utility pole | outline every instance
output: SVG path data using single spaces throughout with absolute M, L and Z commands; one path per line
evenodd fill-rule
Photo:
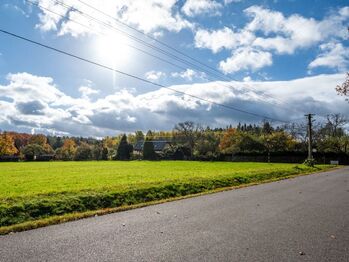
M 313 160 L 312 151 L 312 117 L 316 114 L 306 114 L 305 116 L 307 117 L 308 121 L 308 160 Z

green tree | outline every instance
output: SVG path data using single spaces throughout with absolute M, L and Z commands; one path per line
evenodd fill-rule
M 85 142 L 81 142 L 81 143 L 77 148 L 74 156 L 74 160 L 80 161 L 83 160 L 90 160 L 92 157 L 92 150 L 90 145 L 89 145 Z
M 37 144 L 29 144 L 23 148 L 21 153 L 23 154 L 26 160 L 30 161 L 35 160 L 36 157 L 41 155 L 45 153 L 45 151 L 43 147 L 41 145 Z
M 133 148 L 132 145 L 131 145 L 127 142 L 127 138 L 125 134 L 122 137 L 118 146 L 116 155 L 115 159 L 120 160 L 128 160 L 130 159 Z
M 144 141 L 145 137 L 143 132 L 141 131 L 136 131 L 135 134 L 135 138 L 136 142 L 140 141 Z
M 264 121 L 263 124 L 262 129 L 262 133 L 266 135 L 267 134 L 271 134 L 274 130 L 273 128 L 268 121 Z
M 294 150 L 297 143 L 290 134 L 287 133 L 283 131 L 276 131 L 269 134 L 263 135 L 261 138 L 262 142 L 267 150 L 270 152 L 277 152 L 292 151 Z
M 208 130 L 204 132 L 198 137 L 196 142 L 194 146 L 194 157 L 197 158 L 201 159 L 212 160 L 216 159 L 219 155 L 219 145 L 220 141 L 218 136 L 216 136 L 214 132 Z
M 109 159 L 108 154 L 108 148 L 104 147 L 103 146 L 101 159 L 104 160 L 108 160 Z
M 151 140 L 153 139 L 153 132 L 150 130 L 148 130 L 146 134 L 146 139 Z
M 143 159 L 146 160 L 154 160 L 158 157 L 157 156 L 154 149 L 154 145 L 152 141 L 147 140 L 144 142 L 143 149 Z

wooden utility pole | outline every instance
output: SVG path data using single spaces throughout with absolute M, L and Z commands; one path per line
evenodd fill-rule
M 312 116 L 314 116 L 314 114 L 306 114 L 305 116 L 307 117 L 308 121 L 308 160 L 313 160 L 312 151 Z

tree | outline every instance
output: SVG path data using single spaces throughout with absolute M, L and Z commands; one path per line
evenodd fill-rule
M 41 145 L 37 144 L 29 144 L 23 148 L 21 153 L 23 154 L 26 160 L 30 161 L 35 160 L 36 157 L 41 155 L 45 153 L 45 151 L 43 147 Z
M 344 125 L 348 123 L 348 119 L 342 115 L 340 114 L 332 114 L 327 116 L 327 122 L 325 127 L 326 127 L 329 133 L 328 135 L 335 137 L 335 136 L 339 137 L 344 135 L 344 131 L 342 128 Z
M 228 154 L 235 153 L 239 151 L 238 142 L 238 137 L 240 132 L 242 132 L 234 128 L 230 128 L 224 133 L 219 145 L 219 148 L 222 153 Z
M 216 159 L 219 155 L 219 147 L 218 149 L 219 143 L 219 137 L 216 136 L 214 132 L 208 130 L 204 132 L 198 137 L 196 142 L 194 146 L 194 155 L 196 158 L 208 160 L 212 160 Z
M 148 130 L 146 134 L 146 139 L 151 140 L 153 139 L 153 132 L 150 130 Z
M 104 160 L 108 160 L 109 159 L 108 154 L 108 148 L 104 147 L 103 146 L 101 159 Z
M 131 145 L 127 142 L 127 138 L 125 134 L 122 137 L 118 146 L 116 155 L 115 159 L 120 160 L 128 160 L 130 159 L 133 148 L 132 145 Z
M 349 95 L 349 72 L 348 72 L 345 80 L 341 85 L 337 85 L 336 90 L 339 95 L 348 97 Z M 348 98 L 345 99 L 348 101 Z
M 246 132 L 239 131 L 233 128 L 231 128 L 226 131 L 223 135 L 223 136 L 219 145 L 219 147 L 222 152 L 223 153 L 228 154 L 232 154 L 240 152 L 247 152 L 264 151 L 264 147 L 260 140 L 254 135 Z
M 290 151 L 294 150 L 295 146 L 296 146 L 296 142 L 292 137 L 292 136 L 288 134 L 284 131 L 276 131 L 269 134 L 264 135 L 261 137 L 262 143 L 263 143 L 265 148 L 270 152 L 279 152 Z
M 35 144 L 39 145 L 43 147 L 47 142 L 47 140 L 46 136 L 45 136 L 41 134 L 35 134 L 37 135 L 32 135 L 28 142 L 30 144 Z
M 15 143 L 13 137 L 10 135 L 6 133 L 2 134 L 0 134 L 0 156 L 7 155 L 14 155 L 18 153 L 18 149 L 15 147 Z
M 52 147 L 48 144 L 46 136 L 41 134 L 36 134 L 38 135 L 34 135 L 29 139 L 28 144 L 33 144 L 40 145 L 43 149 L 45 154 L 46 153 L 53 153 L 53 151 Z
M 144 142 L 143 149 L 143 159 L 146 160 L 154 160 L 158 157 L 157 156 L 154 149 L 154 145 L 152 141 L 147 140 Z
M 24 146 L 26 146 L 27 145 L 29 140 L 31 136 L 31 135 L 23 133 L 8 132 L 13 137 L 15 145 L 15 146 L 19 152 Z
M 145 137 L 143 132 L 141 131 L 136 131 L 135 134 L 135 138 L 136 142 L 140 141 L 144 141 L 144 139 Z
M 77 148 L 74 156 L 74 160 L 80 161 L 81 160 L 90 160 L 92 157 L 92 150 L 90 145 L 89 145 L 85 142 L 81 142 L 81 143 Z
M 57 136 L 59 137 L 56 137 L 55 141 L 53 141 L 52 148 L 55 150 L 58 148 L 62 147 L 64 143 L 61 137 Z
M 73 160 L 76 152 L 77 148 L 75 141 L 72 139 L 65 139 L 62 147 L 57 149 L 56 152 L 57 155 L 59 159 L 66 160 Z
M 333 114 L 327 116 L 327 120 L 325 124 L 319 127 L 314 134 L 314 139 L 317 149 L 321 152 L 346 152 L 347 150 L 346 140 L 346 136 L 344 128 L 345 124 L 349 121 L 341 114 Z
M 262 133 L 265 134 L 271 134 L 274 130 L 273 128 L 268 121 L 264 121 L 263 124 L 262 129 Z
M 196 139 L 199 133 L 203 131 L 201 126 L 190 121 L 186 121 L 186 122 L 179 123 L 174 127 L 173 134 L 174 139 L 179 143 L 186 146 L 190 149 L 190 154 L 192 158 L 193 155 L 193 150 L 195 145 Z

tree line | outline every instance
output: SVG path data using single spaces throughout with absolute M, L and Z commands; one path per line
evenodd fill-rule
M 141 131 L 109 137 L 109 136 L 102 139 L 77 137 L 53 136 L 40 134 L 31 134 L 12 132 L 0 132 L 0 157 L 9 159 L 13 157 L 29 161 L 34 160 L 119 160 L 142 159 L 150 160 L 165 159 L 217 160 L 222 159 L 222 156 L 244 153 L 301 152 L 307 152 L 307 129 L 305 124 L 293 124 L 273 127 L 271 123 L 265 121 L 258 125 L 244 124 L 239 123 L 236 127 L 228 126 L 224 128 L 215 128 L 205 127 L 193 122 L 188 121 L 176 124 L 171 131 L 149 131 L 145 134 Z M 319 152 L 348 153 L 349 137 L 345 129 L 348 120 L 340 114 L 328 115 L 325 121 L 314 125 L 314 148 Z M 159 150 L 154 147 L 160 140 L 165 146 Z M 141 145 L 142 150 L 135 150 L 136 144 Z

